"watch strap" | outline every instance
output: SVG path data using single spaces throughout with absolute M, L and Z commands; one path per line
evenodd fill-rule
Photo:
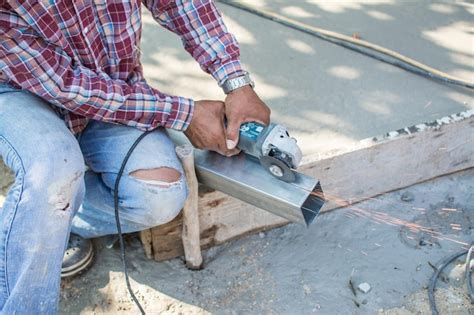
M 255 85 L 250 76 L 247 72 L 244 75 L 233 78 L 227 79 L 222 86 L 222 88 L 225 94 L 228 94 L 233 91 L 244 86 L 250 85 L 253 88 Z

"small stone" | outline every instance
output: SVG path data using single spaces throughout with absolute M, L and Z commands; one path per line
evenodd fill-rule
M 303 287 L 305 295 L 307 295 L 311 294 L 311 289 L 308 285 L 304 284 L 306 285 L 303 285 Z
M 371 286 L 367 283 L 365 282 L 360 284 L 359 283 L 358 289 L 362 292 L 366 294 L 367 293 L 371 290 Z
M 401 200 L 407 202 L 409 202 L 414 201 L 415 197 L 414 196 L 411 192 L 407 191 L 405 192 L 401 195 Z
M 265 233 L 264 232 L 260 232 L 259 235 L 260 238 L 264 238 L 265 237 Z
M 366 305 L 368 303 L 367 299 L 364 299 L 364 301 L 363 299 L 361 303 L 364 305 Z

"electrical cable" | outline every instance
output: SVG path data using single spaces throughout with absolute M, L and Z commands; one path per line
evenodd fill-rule
M 114 190 L 114 206 L 115 216 L 117 231 L 119 238 L 121 258 L 127 287 L 132 299 L 139 309 L 142 315 L 146 313 L 132 290 L 129 278 L 127 265 L 126 258 L 124 242 L 121 227 L 119 212 L 119 197 L 118 199 L 119 191 L 119 184 L 124 171 L 126 165 L 131 155 L 136 147 L 141 141 L 147 135 L 153 131 L 150 130 L 143 133 L 137 138 L 128 151 L 123 160 L 115 181 Z
M 473 243 L 470 248 L 468 252 L 466 257 L 465 270 L 465 278 L 466 284 L 468 291 L 471 304 L 474 304 L 474 291 L 472 285 L 472 267 L 471 265 L 472 255 L 474 251 L 474 243 Z
M 253 6 L 230 0 L 219 0 L 219 2 L 264 18 L 330 42 L 344 47 L 376 59 L 383 62 L 393 65 L 413 73 L 448 84 L 456 85 L 471 89 L 474 89 L 474 83 L 450 75 L 437 69 L 433 68 L 401 54 L 381 46 L 360 39 L 356 39 L 336 32 L 315 27 L 267 10 L 262 9 L 258 9 Z
M 442 271 L 451 263 L 460 257 L 467 254 L 466 265 L 466 283 L 468 287 L 469 293 L 471 299 L 471 303 L 474 303 L 472 298 L 474 294 L 472 291 L 471 279 L 470 264 L 471 254 L 474 249 L 474 243 L 469 250 L 464 250 L 449 256 L 449 257 L 443 259 L 438 266 L 431 279 L 429 284 L 428 291 L 428 296 L 431 309 L 433 315 L 439 315 L 436 305 L 434 292 L 436 285 L 437 280 Z M 467 271 L 469 267 L 469 272 Z

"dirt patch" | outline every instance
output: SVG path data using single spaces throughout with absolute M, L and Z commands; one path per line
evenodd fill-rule
M 469 298 L 466 294 L 465 288 L 450 287 L 449 289 L 441 288 L 436 290 L 435 295 L 437 307 L 439 314 L 474 314 L 474 306 L 470 304 Z M 378 314 L 389 315 L 398 315 L 421 314 L 430 314 L 431 310 L 427 295 L 427 290 L 422 290 L 407 297 L 404 302 L 404 306 L 385 310 L 380 310 Z

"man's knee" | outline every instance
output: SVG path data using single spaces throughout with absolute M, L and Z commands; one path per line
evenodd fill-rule
M 163 167 L 151 169 L 143 170 L 138 170 L 130 173 L 130 175 L 138 185 L 140 190 L 138 199 L 140 211 L 140 216 L 139 220 L 144 224 L 149 227 L 160 225 L 169 222 L 177 216 L 183 207 L 187 194 L 186 182 L 184 177 L 181 172 L 173 168 Z
M 27 166 L 25 179 L 33 191 L 41 192 L 46 199 L 45 201 L 53 208 L 57 210 L 64 211 L 69 210 L 76 211 L 83 197 L 84 191 L 84 177 L 85 167 L 83 157 L 79 150 L 75 153 L 74 150 L 56 151 L 52 150 L 49 156 L 42 158 L 28 166 Z
M 142 180 L 146 182 L 153 183 L 164 188 L 170 186 L 179 181 L 182 175 L 179 171 L 173 168 L 165 167 L 149 169 L 143 169 L 134 171 L 129 174 L 136 179 Z

